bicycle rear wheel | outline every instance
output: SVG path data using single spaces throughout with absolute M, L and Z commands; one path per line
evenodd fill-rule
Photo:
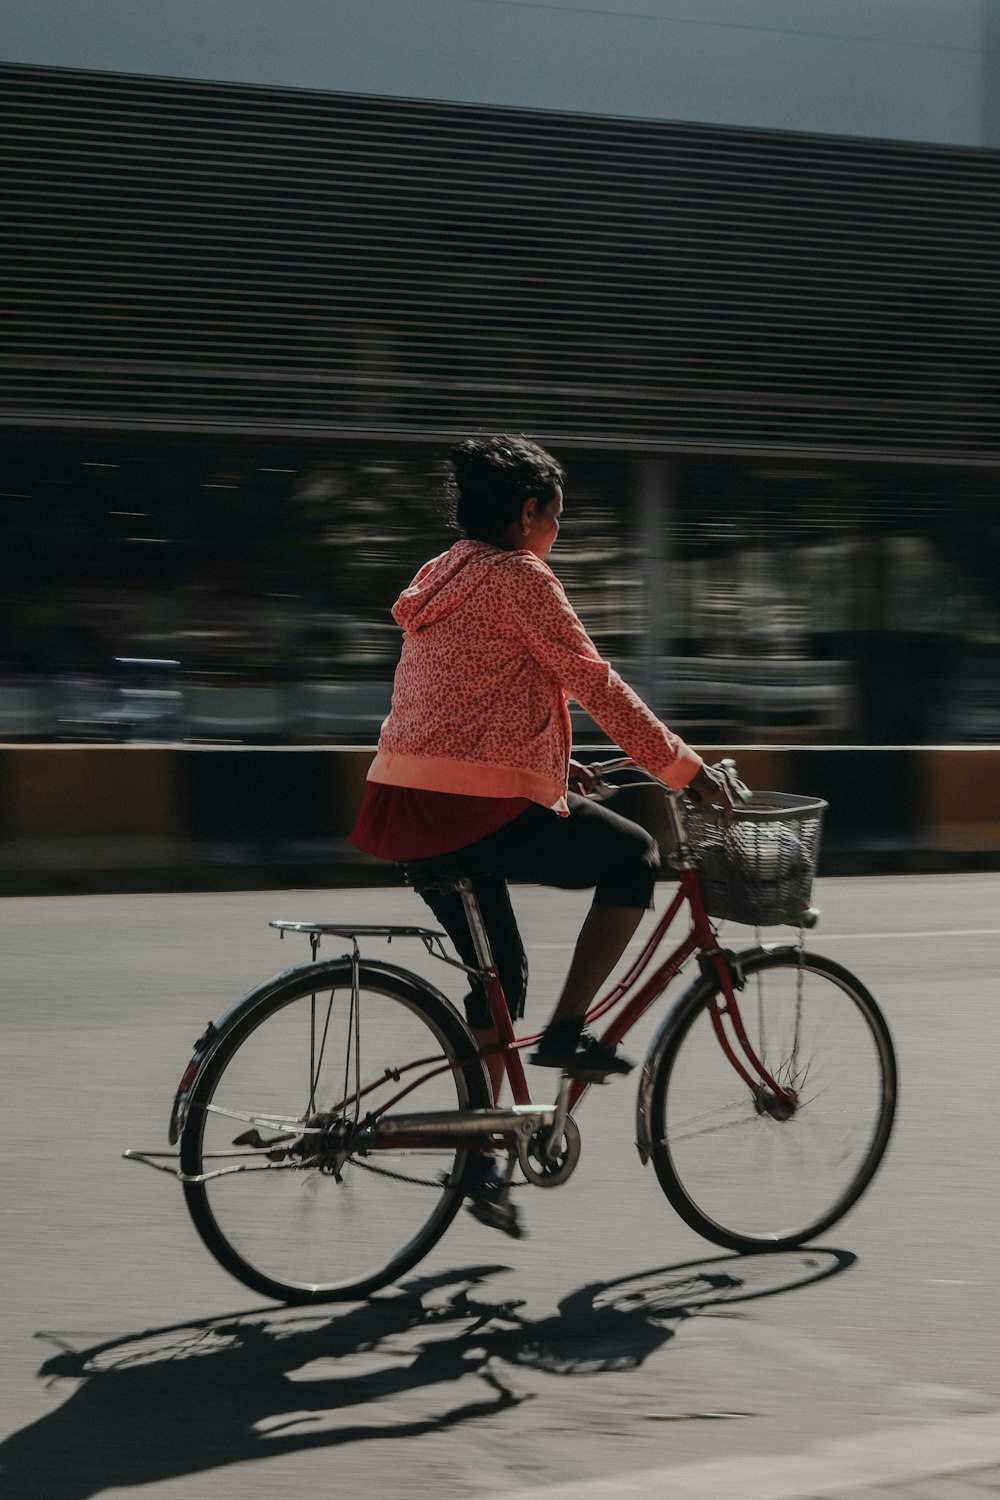
M 269 1297 L 299 1303 L 362 1297 L 396 1279 L 426 1254 L 446 1230 L 460 1206 L 467 1153 L 454 1149 L 395 1149 L 348 1156 L 335 1176 L 329 1156 L 321 1166 L 307 1164 L 318 1137 L 308 1135 L 296 1161 L 281 1146 L 317 1117 L 354 1117 L 354 1105 L 341 1106 L 355 1092 L 358 1070 L 363 1087 L 375 1085 L 360 1101 L 360 1119 L 429 1074 L 402 1106 L 423 1111 L 487 1107 L 488 1086 L 471 1037 L 459 1016 L 432 987 L 392 965 L 361 964 L 357 1007 L 352 1005 L 352 965 L 347 960 L 302 966 L 246 999 L 244 1011 L 220 1041 L 195 1086 L 181 1140 L 181 1170 L 195 1176 L 242 1164 L 250 1169 L 185 1184 L 185 1197 L 197 1230 L 214 1257 L 238 1280 Z M 280 1165 L 270 1165 L 259 1141 L 276 1144 Z M 426 1065 L 407 1070 L 419 1058 Z
M 838 1221 L 859 1198 L 874 1174 L 888 1143 L 895 1108 L 896 1072 L 891 1038 L 876 1002 L 857 978 L 829 959 L 787 948 L 753 955 L 741 960 L 746 984 L 735 998 L 751 1046 L 776 1082 L 795 1101 L 790 1107 L 765 1088 L 753 1088 L 741 1078 L 721 1046 L 712 1018 L 722 993 L 715 980 L 700 980 L 683 1000 L 657 1063 L 650 1091 L 650 1121 L 655 1169 L 666 1196 L 683 1220 L 709 1241 L 742 1252 L 788 1249 L 810 1240 Z

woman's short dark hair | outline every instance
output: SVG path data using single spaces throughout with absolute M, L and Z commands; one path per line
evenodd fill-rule
M 469 538 L 494 543 L 512 522 L 519 520 L 525 501 L 534 496 L 543 505 L 552 501 L 565 479 L 564 470 L 552 456 L 537 444 L 522 436 L 502 434 L 470 438 L 452 450 L 450 455 L 455 477 L 454 520 L 461 531 Z

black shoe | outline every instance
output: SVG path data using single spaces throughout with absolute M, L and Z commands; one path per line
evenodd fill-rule
M 566 1076 L 582 1081 L 593 1083 L 602 1082 L 612 1075 L 626 1075 L 634 1068 L 634 1062 L 618 1054 L 615 1047 L 609 1047 L 587 1032 L 583 1032 L 576 1047 L 571 1049 L 558 1045 L 546 1044 L 544 1034 L 537 1050 L 528 1059 L 534 1065 L 561 1069 Z
M 479 1178 L 467 1190 L 466 1209 L 477 1221 L 517 1239 L 524 1236 L 518 1211 L 509 1201 L 510 1186 L 491 1159 L 482 1157 L 481 1166 L 477 1163 Z

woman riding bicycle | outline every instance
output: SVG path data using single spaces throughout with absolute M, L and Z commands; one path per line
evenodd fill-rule
M 512 1017 L 522 1015 L 527 979 L 525 956 L 506 888 L 509 880 L 573 889 L 594 888 L 594 900 L 579 936 L 565 985 L 531 1061 L 594 1082 L 633 1065 L 583 1031 L 585 1012 L 650 906 L 659 858 L 656 842 L 643 828 L 584 796 L 595 778 L 570 758 L 571 726 L 566 699 L 573 697 L 623 751 L 668 786 L 685 789 L 701 805 L 733 809 L 729 785 L 656 717 L 597 651 L 546 560 L 559 532 L 565 473 L 553 457 L 527 438 L 501 435 L 469 439 L 451 453 L 456 488 L 455 519 L 464 538 L 422 567 L 391 611 L 404 636 L 390 713 L 384 723 L 352 841 L 365 852 L 410 864 L 445 856 L 472 880 Z M 459 894 L 428 891 L 423 895 L 467 964 L 477 962 Z M 496 1043 L 485 990 L 476 983 L 465 1000 L 468 1019 L 481 1049 Z M 488 1056 L 495 1098 L 503 1075 L 502 1061 Z

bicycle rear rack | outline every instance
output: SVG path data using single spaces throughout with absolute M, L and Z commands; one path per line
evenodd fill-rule
M 281 941 L 288 932 L 305 934 L 309 937 L 313 961 L 317 959 L 320 943 L 324 936 L 348 937 L 352 942 L 355 958 L 360 957 L 357 938 L 380 937 L 391 943 L 394 938 L 417 938 L 422 942 L 429 955 L 474 976 L 484 972 L 477 967 L 466 965 L 449 954 L 443 945 L 447 935 L 443 931 L 415 925 L 307 922 L 278 919 L 269 921 L 268 925 L 278 931 Z

